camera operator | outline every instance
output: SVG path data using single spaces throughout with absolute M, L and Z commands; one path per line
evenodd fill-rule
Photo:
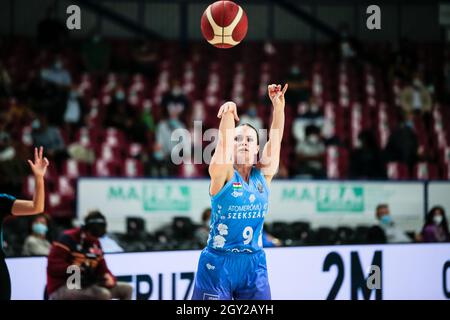
M 47 274 L 47 290 L 50 300 L 107 300 L 111 299 L 130 300 L 132 295 L 132 288 L 129 284 L 118 282 L 107 267 L 99 240 L 106 232 L 107 223 L 105 217 L 98 211 L 93 211 L 86 216 L 83 226 L 65 231 L 58 241 L 55 241 L 52 245 L 48 259 Z M 79 267 L 79 279 L 77 284 L 76 275 L 76 271 Z

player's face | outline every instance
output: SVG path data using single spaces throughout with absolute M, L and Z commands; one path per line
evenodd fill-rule
M 234 147 L 235 163 L 240 164 L 244 164 L 253 165 L 256 161 L 256 157 L 259 150 L 259 147 L 257 143 L 257 135 L 255 130 L 250 127 L 246 126 L 240 126 L 236 128 L 235 132 Z

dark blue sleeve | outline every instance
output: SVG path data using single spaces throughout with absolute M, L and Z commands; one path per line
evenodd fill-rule
M 0 193 L 0 221 L 6 216 L 11 214 L 12 207 L 14 202 L 16 199 L 16 198 L 10 195 L 2 193 Z

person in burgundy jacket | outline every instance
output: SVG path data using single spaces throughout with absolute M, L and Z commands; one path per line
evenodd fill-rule
M 107 266 L 100 243 L 98 239 L 106 233 L 106 218 L 98 211 L 92 211 L 86 216 L 83 226 L 65 231 L 59 239 L 53 243 L 48 257 L 47 276 L 47 292 L 50 300 L 89 300 L 93 299 L 104 300 L 115 299 L 126 300 L 130 300 L 132 295 L 132 288 L 129 284 L 118 282 Z

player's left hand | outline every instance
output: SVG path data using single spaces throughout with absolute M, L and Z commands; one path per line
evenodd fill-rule
M 38 152 L 38 148 L 34 148 L 34 164 L 31 160 L 27 160 L 32 170 L 35 177 L 44 177 L 45 174 L 49 163 L 48 159 L 45 157 L 43 157 L 43 147 L 41 146 Z
M 268 85 L 268 94 L 271 101 L 275 109 L 276 108 L 284 108 L 285 104 L 285 99 L 284 95 L 288 87 L 288 84 L 286 83 L 281 91 L 281 85 L 276 85 L 274 84 Z

